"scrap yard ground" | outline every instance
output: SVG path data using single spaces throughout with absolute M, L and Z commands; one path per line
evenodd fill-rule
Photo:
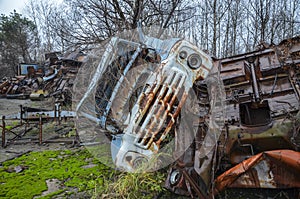
M 63 142 L 64 140 L 70 140 L 70 137 L 63 137 L 58 135 L 57 138 L 62 141 L 62 142 L 52 143 L 45 143 L 41 145 L 37 143 L 20 141 L 15 144 L 10 143 L 6 148 L 0 147 L 0 162 L 4 162 L 5 160 L 20 156 L 21 154 L 26 153 L 30 151 L 56 150 L 68 149 L 73 145 L 68 142 Z M 14 114 L 20 113 L 20 104 L 24 107 L 28 107 L 37 108 L 47 109 L 51 110 L 54 106 L 53 99 L 49 98 L 44 101 L 32 101 L 28 99 L 25 100 L 0 98 L 0 116 L 8 116 Z M 58 134 L 55 131 L 55 128 L 58 128 L 58 124 L 54 122 L 50 122 L 48 125 L 49 130 L 45 130 L 47 134 L 44 133 L 44 138 L 51 137 Z M 33 137 L 38 138 L 37 132 L 28 132 L 29 135 L 31 133 L 30 137 L 33 138 Z M 13 137 L 12 133 L 6 133 L 7 138 Z M 1 139 L 3 134 L 0 134 Z M 28 138 L 26 135 L 23 137 Z M 15 120 L 15 123 L 19 121 Z M 0 129 L 1 131 L 2 133 L 2 129 Z M 60 124 L 63 125 L 65 124 Z
M 63 142 L 64 140 L 68 141 L 74 137 L 63 137 L 59 137 L 60 142 L 45 143 L 41 144 L 32 142 L 23 143 L 21 142 L 8 144 L 6 148 L 0 147 L 0 198 L 127 198 L 136 198 L 137 194 L 141 198 L 170 198 L 189 199 L 186 197 L 172 194 L 163 188 L 163 183 L 165 179 L 166 171 L 161 171 L 156 173 L 136 174 L 121 174 L 103 164 L 89 153 L 84 147 L 74 146 L 69 142 Z M 277 198 L 292 199 L 285 190 L 261 190 L 257 191 L 249 190 L 232 190 L 228 189 L 221 195 L 215 197 L 219 199 L 226 198 L 254 198 Z M 19 105 L 38 108 L 51 109 L 53 102 L 49 99 L 37 102 L 29 100 L 4 99 L 0 99 L 0 116 L 18 113 L 20 109 Z M 55 129 L 58 125 L 50 120 L 47 133 L 51 136 L 56 134 Z M 29 133 L 31 137 L 38 136 L 37 134 Z M 137 186 L 134 182 L 139 182 Z M 133 188 L 128 189 L 128 186 Z M 34 180 L 36 183 L 32 184 Z

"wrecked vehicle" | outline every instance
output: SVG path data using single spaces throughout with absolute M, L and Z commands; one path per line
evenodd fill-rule
M 219 138 L 211 156 L 205 154 L 205 150 L 201 150 L 201 146 L 207 143 L 206 139 L 209 133 L 206 129 L 211 127 L 204 122 L 201 124 L 206 127 L 197 134 L 194 144 L 189 149 L 177 162 L 171 169 L 166 185 L 169 189 L 177 193 L 187 195 L 196 195 L 201 198 L 206 198 L 219 193 L 228 188 L 260 188 L 279 189 L 300 188 L 300 157 L 299 148 L 300 144 L 299 125 L 299 80 L 300 36 L 282 41 L 278 46 L 264 47 L 252 52 L 214 61 L 214 65 L 219 68 L 221 78 L 224 85 L 226 96 L 226 114 Z
M 128 171 L 137 171 L 144 162 L 155 161 L 151 159 L 158 154 L 168 154 L 156 159 L 155 168 L 170 167 L 165 186 L 174 193 L 201 198 L 211 198 L 228 188 L 247 188 L 300 189 L 300 146 L 299 89 L 300 37 L 282 41 L 278 46 L 264 47 L 256 51 L 222 59 L 213 59 L 188 41 L 176 38 L 162 40 L 146 36 L 139 30 L 139 41 L 132 41 L 115 37 L 110 40 L 84 94 L 78 102 L 76 108 L 77 115 L 96 121 L 111 142 L 111 156 L 117 168 Z M 91 94 L 94 105 L 83 106 Z

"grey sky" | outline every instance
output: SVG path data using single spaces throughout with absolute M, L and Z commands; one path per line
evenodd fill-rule
M 11 11 L 12 13 L 14 9 L 19 13 L 23 12 L 22 11 L 22 7 L 23 8 L 25 4 L 28 0 L 0 0 L 0 14 L 2 14 L 9 15 Z
M 11 12 L 15 9 L 17 12 L 22 14 L 22 11 L 25 6 L 26 3 L 30 1 L 31 0 L 0 0 L 0 14 L 4 14 L 8 16 Z M 62 3 L 63 0 L 47 0 L 45 1 L 49 1 L 53 3 Z

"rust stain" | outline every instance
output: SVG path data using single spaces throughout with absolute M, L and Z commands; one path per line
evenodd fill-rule
M 170 131 L 175 123 L 176 119 L 178 116 L 184 103 L 185 103 L 187 97 L 187 93 L 184 93 L 178 106 L 174 114 L 169 113 L 169 115 L 171 118 L 171 119 L 162 135 L 161 135 L 159 139 L 159 140 L 155 143 L 159 146 L 166 136 Z
M 215 183 L 214 195 L 229 187 L 234 188 L 240 187 L 255 188 L 267 187 L 286 188 L 300 188 L 300 152 L 289 150 L 274 150 L 260 153 L 244 161 L 230 169 L 225 172 L 216 178 Z M 263 181 L 261 177 L 266 178 L 266 176 L 261 176 L 254 172 L 259 172 L 259 170 L 268 171 L 263 174 L 270 175 L 270 181 Z M 241 179 L 245 179 L 245 174 L 249 177 L 247 181 Z M 256 166 L 258 165 L 263 165 L 263 168 Z M 264 161 L 266 164 L 259 164 Z

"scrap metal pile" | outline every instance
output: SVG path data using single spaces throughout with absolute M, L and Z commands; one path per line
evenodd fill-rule
M 279 45 L 269 46 L 263 46 L 256 51 L 223 59 L 214 60 L 214 64 L 219 70 L 221 78 L 225 88 L 226 98 L 226 115 L 223 125 L 220 125 L 220 137 L 217 133 L 206 130 L 211 128 L 209 123 L 204 120 L 198 125 L 206 128 L 199 128 L 195 141 L 181 158 L 171 167 L 166 185 L 169 189 L 179 194 L 209 198 L 229 188 L 250 188 L 283 189 L 300 188 L 300 114 L 299 110 L 300 82 L 299 76 L 300 68 L 300 36 L 282 41 Z M 209 137 L 218 137 L 212 154 L 206 150 L 211 143 Z M 200 118 L 208 118 L 213 115 L 209 114 L 200 116 Z M 198 84 L 201 88 L 205 87 L 205 81 Z
M 176 38 L 161 40 L 139 34 L 139 42 L 134 42 L 114 37 L 108 44 L 88 86 L 78 103 L 76 108 L 77 116 L 97 122 L 91 129 L 101 129 L 100 134 L 104 132 L 111 142 L 113 161 L 118 168 L 129 171 L 136 171 L 143 163 L 153 161 L 154 155 L 168 153 L 174 161 L 167 161 L 164 156 L 154 164 L 161 168 L 172 162 L 166 183 L 168 189 L 178 194 L 202 198 L 211 198 L 229 188 L 300 189 L 300 115 L 299 111 L 300 95 L 300 37 L 284 40 L 278 45 L 269 46 L 263 45 L 255 51 L 223 59 L 213 59 L 188 41 Z M 80 138 L 94 139 L 98 134 L 89 134 L 88 125 L 80 127 L 84 122 L 78 122 Z
M 45 55 L 46 61 L 45 66 L 39 66 L 36 64 L 20 64 L 18 67 L 18 75 L 14 77 L 4 77 L 0 82 L 0 97 L 4 97 L 10 99 L 14 98 L 19 99 L 25 99 L 29 98 L 33 100 L 42 100 L 47 97 L 54 97 L 56 102 L 65 103 L 71 103 L 71 92 L 74 80 L 78 71 L 80 67 L 85 61 L 86 55 L 81 52 L 75 52 L 69 53 L 63 56 L 56 52 L 53 53 L 49 53 Z

